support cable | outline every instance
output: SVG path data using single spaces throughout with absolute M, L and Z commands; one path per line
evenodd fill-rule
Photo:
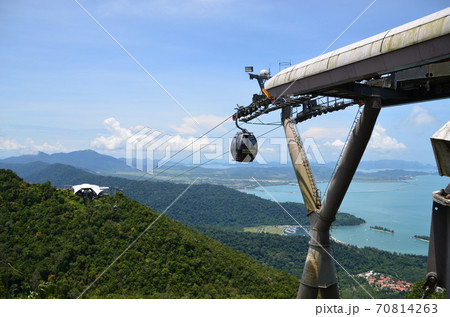
M 341 36 L 355 23 L 359 20 L 362 15 L 378 0 L 374 0 L 369 6 L 364 9 L 364 10 L 340 35 L 326 48 L 319 57 L 323 55 Z M 284 90 L 274 101 L 273 103 L 274 103 L 283 95 L 294 85 L 297 80 L 298 82 L 298 78 L 297 78 L 285 89 Z
M 332 180 L 337 170 L 337 168 L 343 155 L 344 150 L 349 140 L 353 130 L 361 114 L 362 110 L 363 107 L 358 107 L 358 110 L 356 114 L 353 122 L 350 129 L 345 142 L 343 146 L 339 155 L 332 173 L 330 177 L 326 187 L 323 196 L 323 200 L 325 197 L 329 187 Z
M 183 151 L 190 146 L 193 146 L 194 143 L 202 138 L 223 124 L 230 119 L 234 115 L 230 115 L 223 120 L 215 126 L 204 133 L 200 136 L 196 138 L 197 139 L 176 152 L 172 157 L 173 158 L 174 157 Z M 189 156 L 182 159 L 173 165 L 172 165 L 155 175 L 153 175 L 149 178 L 153 178 L 158 176 L 164 172 L 177 165 L 194 154 L 195 153 L 191 153 Z M 145 173 L 135 180 L 139 181 L 140 180 L 147 175 L 149 175 L 149 173 Z M 234 128 L 221 136 L 222 137 L 233 130 L 234 130 Z
M 76 299 L 79 299 L 98 281 L 109 269 L 112 266 L 135 244 L 159 219 L 161 217 L 188 191 L 194 184 L 198 179 L 197 178 L 185 188 L 183 192 L 176 197 L 169 206 L 150 223 L 127 247 L 100 273 L 92 283 L 87 286 L 79 295 Z
M 200 152 L 201 150 L 207 146 L 211 145 L 211 143 L 207 143 L 209 144 L 205 144 L 198 149 L 199 150 L 194 151 L 187 156 L 182 159 L 173 165 L 171 165 L 165 169 L 161 171 L 157 174 L 153 175 L 152 178 L 156 177 L 160 175 L 170 169 L 178 165 L 183 161 L 191 157 L 196 153 Z M 231 130 L 229 130 L 225 133 L 218 138 L 220 138 L 224 137 L 226 135 L 236 129 L 234 126 Z M 224 153 L 225 154 L 228 152 Z
M 194 167 L 179 174 L 169 179 L 169 181 L 171 181 L 182 176 L 187 173 L 208 163 L 219 158 L 224 155 L 229 153 L 230 151 L 231 150 L 227 150 L 227 151 L 205 162 L 195 166 Z M 283 125 L 278 125 L 278 126 L 256 137 L 258 138 L 263 136 L 281 127 Z
M 324 252 L 328 254 L 328 255 L 338 266 L 342 268 L 347 275 L 362 289 L 368 294 L 371 299 L 375 298 L 357 281 L 353 275 L 348 272 L 345 268 L 333 255 L 329 253 L 321 243 L 316 240 L 315 239 L 309 232 L 309 231 L 304 228 L 295 217 L 294 218 L 290 212 L 286 210 L 286 209 L 260 182 L 253 177 L 252 178 L 266 193 L 271 199 L 273 201 L 291 218 L 296 222 L 298 226 L 304 230 L 310 237 L 313 240 L 315 240 L 315 242 Z
M 191 157 L 196 153 L 202 150 L 202 149 L 207 146 L 211 144 L 209 143 L 202 146 L 198 150 L 193 152 L 187 156 L 176 162 L 175 164 L 171 165 L 155 174 L 152 175 L 148 173 L 145 173 L 135 180 L 139 181 L 148 175 L 148 179 L 153 179 L 159 176 L 165 172 L 177 166 L 182 162 L 187 159 Z M 174 157 L 205 136 L 223 124 L 228 120 L 233 117 L 234 114 L 227 117 L 222 121 L 218 124 L 200 136 L 196 138 L 196 140 L 179 150 L 171 157 Z M 261 137 L 271 132 L 280 127 L 280 123 L 252 123 L 244 122 L 247 124 L 273 125 L 277 126 L 276 127 L 263 134 L 257 137 Z M 218 156 L 187 171 L 186 172 L 171 178 L 168 180 L 172 180 L 184 174 L 191 170 L 192 170 L 220 157 Z M 233 128 L 220 136 L 219 139 L 236 129 L 234 126 Z M 230 151 L 228 151 L 222 154 L 225 155 Z

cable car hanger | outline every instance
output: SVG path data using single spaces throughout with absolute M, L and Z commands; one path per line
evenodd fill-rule
M 238 121 L 239 108 L 240 108 L 238 104 L 236 110 L 236 117 L 232 119 L 235 119 L 235 123 L 236 127 L 242 131 L 244 133 L 249 133 L 247 129 L 246 131 L 246 129 L 239 126 Z

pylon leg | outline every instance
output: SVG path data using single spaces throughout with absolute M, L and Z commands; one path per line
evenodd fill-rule
M 319 211 L 311 213 L 309 216 L 311 224 L 311 228 L 310 232 L 311 236 L 309 250 L 301 280 L 297 298 L 316 298 L 320 289 L 322 298 L 339 298 L 337 282 L 336 271 L 330 248 L 330 235 L 329 230 L 344 197 L 369 141 L 377 118 L 381 108 L 381 99 L 378 97 L 371 97 L 366 100 L 364 109 L 351 135 L 330 185 L 328 192 Z

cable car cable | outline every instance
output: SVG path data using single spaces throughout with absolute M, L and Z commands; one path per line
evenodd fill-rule
M 231 115 L 225 118 L 225 119 L 215 126 L 206 132 L 201 135 L 202 136 L 197 137 L 195 141 L 191 142 L 191 144 L 189 144 L 180 150 L 175 153 L 172 157 L 172 158 L 183 151 L 184 150 L 191 145 L 193 145 L 193 143 L 197 141 L 211 132 L 227 121 L 229 119 L 233 116 Z
M 150 176 L 150 179 L 154 178 L 169 170 L 174 167 L 178 165 L 183 161 L 202 149 L 204 146 L 198 150 L 189 155 L 181 160 L 156 174 Z M 228 120 L 234 116 L 230 115 L 218 124 L 209 130 L 198 137 L 196 141 L 205 136 L 223 124 Z M 196 168 L 208 163 L 213 160 L 218 158 L 221 156 L 218 156 L 207 161 L 190 169 L 185 171 L 180 174 L 169 179 L 169 181 L 179 177 Z M 279 124 L 272 123 L 264 125 L 276 125 L 276 127 L 262 134 L 257 137 L 261 137 L 277 129 L 282 126 Z M 190 145 L 188 145 L 182 149 L 176 152 L 173 157 L 180 153 L 184 150 Z M 139 181 L 150 173 L 145 173 L 138 178 L 136 179 Z M 234 130 L 234 128 L 224 133 L 220 138 Z M 228 153 L 231 151 L 227 151 L 224 153 L 220 155 L 223 155 Z M 237 124 L 238 128 L 242 130 Z M 252 124 L 257 124 L 255 123 L 249 123 Z M 191 145 L 195 142 L 193 142 L 190 144 Z
M 198 150 L 193 152 L 179 161 L 156 174 L 151 176 L 151 178 L 154 178 L 158 176 L 172 168 L 178 165 L 183 161 L 188 158 L 192 156 L 196 153 L 202 150 L 205 146 L 210 145 L 210 143 L 208 143 L 200 147 Z M 241 134 L 251 137 L 252 141 L 249 141 L 255 143 L 256 143 L 256 139 L 253 135 L 253 134 L 249 132 L 244 128 L 240 127 L 236 120 L 235 124 L 237 128 L 244 132 Z M 213 128 L 208 131 L 198 138 L 197 139 L 197 140 L 201 138 L 222 124 L 226 121 L 231 117 L 234 115 L 231 115 L 224 120 Z M 225 133 L 221 136 L 218 138 L 221 138 L 235 129 L 236 128 L 233 128 Z M 168 180 L 171 180 L 180 176 L 184 174 L 185 173 L 182 173 Z M 183 150 L 187 148 L 189 145 L 177 152 L 174 156 L 179 153 Z M 207 163 L 221 156 L 219 155 L 219 156 L 212 159 L 204 163 Z M 147 175 L 149 173 L 147 173 L 143 175 L 142 174 L 141 178 Z M 199 166 L 197 166 L 192 169 L 185 171 L 186 172 L 187 172 Z M 221 155 L 226 154 L 230 151 L 227 151 Z M 253 159 L 255 155 L 256 157 L 256 153 L 253 153 Z M 191 145 L 194 143 L 193 141 Z M 200 166 L 202 165 L 204 164 L 200 164 Z
M 225 118 L 225 119 L 215 126 L 200 136 L 196 138 L 196 140 L 187 145 L 173 155 L 172 154 L 172 158 L 183 151 L 190 146 L 194 144 L 194 143 L 214 130 L 231 118 L 234 115 L 231 115 Z M 138 181 L 142 179 L 144 177 L 150 174 L 146 172 L 138 178 L 136 180 Z M 149 178 L 153 178 L 160 175 L 163 172 L 169 169 L 170 167 L 155 175 L 153 175 Z M 177 165 L 188 157 L 187 157 L 176 163 L 177 164 L 170 166 L 172 167 Z M 228 132 L 230 132 L 234 129 L 233 127 L 233 129 Z
M 158 174 L 152 175 L 152 178 L 156 177 L 160 175 L 166 171 L 178 165 L 183 161 L 192 156 L 196 153 L 200 151 L 205 147 L 209 145 L 211 145 L 211 143 L 207 143 L 200 147 L 198 150 L 194 151 L 190 154 L 174 164 L 159 172 Z M 232 129 L 226 132 L 226 133 L 219 137 L 217 138 L 221 138 L 223 137 L 227 134 L 233 131 L 235 128 L 233 127 Z
M 167 181 L 171 181 L 191 171 L 208 163 L 219 158 L 223 155 L 224 155 L 230 152 L 230 150 L 227 151 L 205 162 L 195 166 L 194 167 L 179 174 L 178 175 L 171 178 Z M 257 138 L 259 138 L 281 127 L 282 126 L 281 124 L 276 127 L 258 136 Z
M 246 124 L 257 125 L 277 125 L 278 127 L 279 123 L 280 122 L 273 122 L 267 123 L 263 122 L 257 123 L 259 122 L 245 122 Z
M 346 146 L 349 140 L 355 125 L 356 125 L 357 122 L 362 110 L 362 107 L 358 107 L 358 110 L 356 114 L 353 122 L 348 134 L 345 142 L 343 146 L 342 147 L 341 151 L 337 160 L 333 171 L 328 182 L 324 192 L 323 195 L 323 200 L 326 196 L 326 194 L 332 180 L 335 174 L 341 158 L 342 158 L 343 153 Z

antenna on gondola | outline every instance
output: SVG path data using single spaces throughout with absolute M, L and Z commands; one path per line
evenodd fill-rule
M 237 128 L 241 130 L 241 132 L 237 132 L 232 141 L 230 147 L 230 151 L 234 160 L 240 162 L 252 162 L 255 158 L 257 154 L 258 150 L 257 139 L 252 133 L 245 129 L 239 126 L 238 121 L 238 115 L 233 116 Z

